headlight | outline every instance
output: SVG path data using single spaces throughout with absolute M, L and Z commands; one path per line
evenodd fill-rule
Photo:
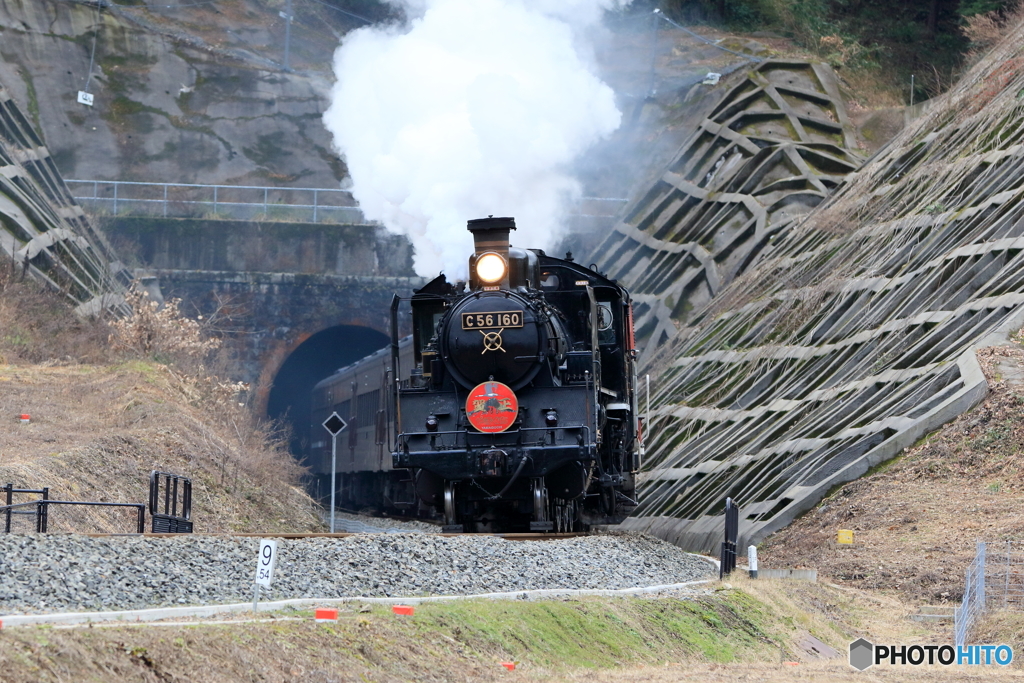
M 492 284 L 498 282 L 505 277 L 507 268 L 505 260 L 497 253 L 489 252 L 480 256 L 476 263 L 476 273 L 478 278 L 483 282 L 487 284 Z

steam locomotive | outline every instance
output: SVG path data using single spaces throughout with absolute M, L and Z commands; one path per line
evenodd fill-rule
M 391 311 L 391 345 L 317 383 L 312 399 L 313 433 L 326 435 L 311 444 L 307 463 L 316 475 L 331 476 L 331 439 L 322 425 L 335 412 L 347 425 L 338 437 L 334 481 L 340 506 L 443 517 L 444 531 L 570 531 L 619 522 L 636 506 L 635 475 L 640 466 L 641 440 L 637 408 L 636 357 L 630 300 L 627 291 L 602 275 L 571 260 L 550 257 L 540 250 L 509 247 L 515 219 L 490 217 L 467 222 L 475 242 L 468 283 L 449 283 L 443 273 L 411 296 L 412 335 L 399 340 L 398 317 L 403 300 L 395 296 Z

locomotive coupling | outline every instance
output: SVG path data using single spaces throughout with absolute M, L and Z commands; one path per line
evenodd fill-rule
M 480 452 L 479 457 L 479 473 L 483 476 L 501 476 L 504 472 L 505 465 L 508 455 L 505 451 L 497 448 L 493 448 Z

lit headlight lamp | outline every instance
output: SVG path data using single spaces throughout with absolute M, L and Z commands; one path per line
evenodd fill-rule
M 499 254 L 492 252 L 488 252 L 483 254 L 477 259 L 475 267 L 477 276 L 480 281 L 486 284 L 491 285 L 501 281 L 505 276 L 507 272 L 507 264 L 504 258 Z

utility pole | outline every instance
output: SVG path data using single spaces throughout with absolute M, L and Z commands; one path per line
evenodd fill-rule
M 290 71 L 290 26 L 293 19 L 293 15 L 292 0 L 287 0 L 286 10 L 279 12 L 279 16 L 285 19 L 286 25 L 284 56 L 284 69 Z

